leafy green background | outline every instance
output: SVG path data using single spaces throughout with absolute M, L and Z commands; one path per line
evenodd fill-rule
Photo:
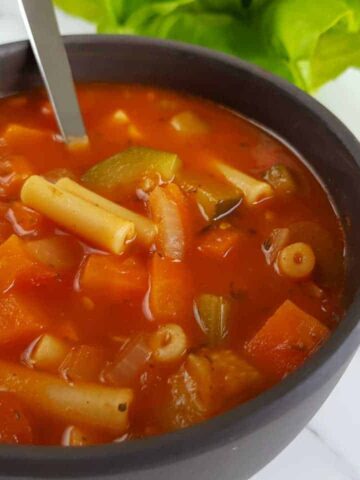
M 245 59 L 286 78 L 305 90 L 312 92 L 350 66 L 360 67 L 360 0 L 54 0 L 55 4 L 67 12 L 95 23 L 99 33 L 137 34 L 147 36 L 183 41 L 219 50 Z

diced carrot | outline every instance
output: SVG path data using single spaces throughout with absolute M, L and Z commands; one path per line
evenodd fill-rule
M 18 155 L 12 155 L 14 156 L 9 156 L 0 161 L 0 197 L 13 198 L 17 197 L 25 180 L 34 173 L 30 164 L 25 157 Z
M 41 214 L 22 204 L 21 202 L 15 201 L 11 205 L 6 215 L 7 219 L 12 226 L 15 233 L 20 236 L 34 235 L 39 234 L 44 227 L 44 218 Z
M 31 444 L 33 440 L 32 430 L 28 419 L 24 413 L 22 405 L 18 400 L 14 394 L 7 392 L 0 392 L 0 444 Z
M 79 381 L 97 381 L 100 373 L 104 366 L 106 361 L 106 355 L 104 350 L 100 347 L 85 345 L 81 345 L 73 348 L 66 356 L 59 368 L 62 375 L 70 382 Z
M 184 257 L 186 244 L 184 207 L 185 199 L 178 186 L 174 184 L 163 187 L 156 187 L 151 193 L 149 197 L 149 203 L 152 217 L 158 228 L 158 234 L 156 238 L 157 249 L 160 254 L 168 258 L 181 261 Z
M 205 233 L 201 238 L 199 243 L 197 247 L 200 252 L 210 257 L 217 259 L 221 259 L 226 257 L 234 247 L 238 244 L 241 237 L 240 232 L 231 227 L 227 228 L 223 228 L 219 226 Z
M 192 315 L 192 280 L 187 266 L 181 262 L 175 262 L 167 258 L 161 258 L 158 254 L 154 254 L 151 260 L 151 283 L 149 303 L 151 313 L 156 322 L 163 323 L 173 321 L 177 321 L 181 323 L 186 322 Z
M 25 286 L 33 285 L 36 286 L 41 285 L 57 275 L 55 270 L 36 260 L 26 248 L 26 243 L 16 235 L 11 235 L 5 242 L 0 245 L 0 291 L 5 292 L 16 283 Z
M 326 339 L 330 333 L 327 327 L 325 326 L 315 318 L 302 310 L 289 300 L 286 300 L 278 309 L 266 322 L 253 338 L 246 344 L 245 349 L 248 354 L 258 367 L 280 379 L 287 375 L 301 365 Z
M 104 296 L 115 300 L 121 300 L 130 295 L 139 295 L 144 294 L 148 286 L 148 276 L 146 268 L 140 259 L 133 257 L 124 258 L 113 255 L 103 255 L 91 254 L 88 258 L 80 278 L 80 286 L 83 292 L 93 296 Z
M 13 292 L 0 297 L 0 344 L 2 345 L 11 342 L 26 340 L 34 337 L 42 331 L 48 325 L 48 320 L 40 305 L 33 299 L 19 292 Z

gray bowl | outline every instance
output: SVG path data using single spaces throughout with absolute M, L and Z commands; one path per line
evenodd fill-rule
M 93 447 L 80 448 L 0 446 L 0 478 L 71 478 L 145 480 L 245 480 L 255 473 L 279 453 L 301 431 L 325 400 L 340 378 L 359 345 L 360 286 L 360 169 L 356 162 L 360 160 L 360 145 L 348 130 L 331 114 L 313 99 L 285 81 L 237 59 L 194 46 L 135 37 L 91 36 L 67 37 L 65 41 L 75 78 L 79 81 L 133 82 L 168 87 L 201 96 L 223 104 L 265 126 L 287 141 L 303 155 L 329 191 L 343 223 L 347 241 L 346 302 L 347 314 L 330 339 L 306 364 L 275 387 L 249 402 L 204 423 L 181 431 L 152 438 Z M 41 84 L 40 79 L 28 42 L 20 42 L 0 46 L 0 97 Z

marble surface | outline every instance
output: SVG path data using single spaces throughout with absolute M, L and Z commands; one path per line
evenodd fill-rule
M 299 436 L 274 460 L 251 480 L 303 480 L 304 476 L 308 480 L 360 480 L 360 444 L 359 440 L 360 424 L 360 350 L 345 374 L 327 401 Z M 360 71 L 349 70 L 335 81 L 325 86 L 315 97 L 341 119 L 360 140 Z M 26 33 L 19 14 L 16 0 L 0 0 L 0 44 L 26 38 Z M 91 33 L 95 30 L 93 26 L 80 20 L 69 17 L 61 12 L 56 12 L 62 34 Z

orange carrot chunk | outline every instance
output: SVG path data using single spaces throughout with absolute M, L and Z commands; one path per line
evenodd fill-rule
M 48 323 L 47 318 L 40 305 L 33 299 L 19 292 L 13 292 L 0 298 L 0 346 L 6 343 L 31 339 L 41 332 Z
M 113 255 L 106 255 L 91 254 L 86 263 L 80 279 L 80 286 L 83 292 L 91 296 L 105 296 L 114 300 L 121 300 L 130 295 L 134 295 L 138 296 L 144 294 L 148 286 L 148 275 L 145 265 L 137 257 L 130 257 L 124 258 Z
M 54 269 L 36 260 L 27 249 L 25 242 L 15 235 L 11 235 L 5 242 L 0 245 L 0 291 L 4 292 L 11 288 L 15 283 L 24 286 L 34 285 L 35 286 L 41 285 L 57 275 Z
M 4 392 L 0 392 L 0 444 L 31 444 L 33 441 L 33 436 L 31 427 L 29 421 L 24 413 L 22 405 L 13 393 Z
M 156 254 L 154 254 L 151 261 L 150 299 L 149 303 L 152 316 L 158 323 L 165 323 L 173 320 L 181 323 L 192 317 L 192 281 L 187 266 L 181 262 L 174 262 L 167 258 L 163 258 Z
M 289 300 L 286 300 L 270 318 L 266 322 L 254 337 L 246 344 L 245 349 L 256 365 L 260 368 L 277 378 L 281 379 L 301 365 L 312 353 L 316 351 L 329 335 L 329 329 L 315 318 L 302 310 Z

